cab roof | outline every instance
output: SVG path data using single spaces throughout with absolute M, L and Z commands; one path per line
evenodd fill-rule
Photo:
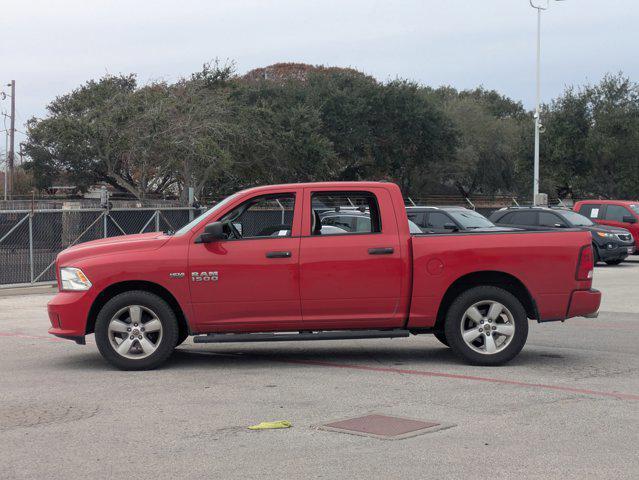
M 634 205 L 639 204 L 639 200 L 633 200 L 635 201 L 627 200 L 604 200 L 591 199 L 587 200 L 581 200 L 575 203 L 575 205 L 584 204 L 596 204 L 617 205 Z

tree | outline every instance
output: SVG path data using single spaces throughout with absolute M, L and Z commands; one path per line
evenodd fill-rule
M 579 89 L 569 87 L 563 95 L 545 107 L 545 123 L 547 131 L 544 137 L 542 155 L 549 160 L 543 163 L 543 173 L 553 179 L 555 191 L 561 195 L 570 195 L 578 197 L 597 196 L 608 198 L 636 198 L 639 194 L 637 183 L 639 176 L 639 86 L 622 74 L 605 76 L 600 83 Z
M 514 189 L 518 156 L 521 150 L 521 130 L 522 122 L 525 118 L 521 104 L 512 101 L 496 92 L 480 89 L 459 92 L 449 87 L 426 92 L 438 99 L 446 115 L 451 121 L 459 135 L 459 140 L 450 161 L 437 163 L 437 174 L 443 184 L 453 184 L 461 195 L 468 197 L 475 193 L 493 194 L 510 192 Z

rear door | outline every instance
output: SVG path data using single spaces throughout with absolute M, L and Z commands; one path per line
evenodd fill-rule
M 400 327 L 404 321 L 404 312 L 400 312 L 400 301 L 403 276 L 410 273 L 405 271 L 400 249 L 398 228 L 389 192 L 383 188 L 355 189 L 344 191 L 308 188 L 304 193 L 304 212 L 300 250 L 300 291 L 304 329 L 326 329 Z M 332 209 L 354 204 L 365 208 L 370 214 L 368 229 L 355 232 L 340 232 L 335 229 L 322 231 L 319 212 L 328 208 Z M 387 207 L 380 210 L 380 204 Z

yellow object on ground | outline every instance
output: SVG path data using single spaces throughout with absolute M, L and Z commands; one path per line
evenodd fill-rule
M 249 425 L 248 429 L 253 430 L 276 429 L 288 428 L 292 427 L 291 422 L 287 421 L 275 421 L 273 422 L 262 422 L 256 425 L 250 426 Z

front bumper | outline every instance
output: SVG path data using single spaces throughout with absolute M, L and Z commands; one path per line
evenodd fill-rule
M 72 340 L 83 345 L 86 333 L 87 319 L 93 299 L 88 290 L 81 292 L 60 292 L 47 304 L 47 308 L 51 327 L 47 332 L 58 337 Z
M 620 245 L 608 244 L 615 246 L 613 248 L 601 247 L 598 249 L 599 259 L 602 261 L 608 261 L 623 260 L 629 255 L 634 254 L 634 245 L 630 243 Z
M 581 290 L 573 291 L 570 300 L 566 318 L 581 316 L 584 317 L 593 318 L 597 316 L 601 301 L 601 292 L 595 289 L 588 290 Z

